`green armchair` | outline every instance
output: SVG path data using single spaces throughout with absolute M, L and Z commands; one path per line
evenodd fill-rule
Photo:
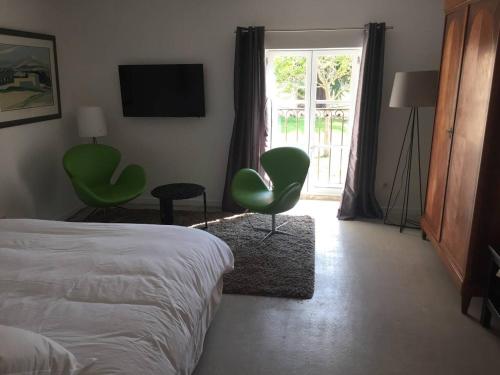
M 250 211 L 272 215 L 272 224 L 271 229 L 258 228 L 254 229 L 268 232 L 262 241 L 275 234 L 289 234 L 278 229 L 287 223 L 284 223 L 277 227 L 275 215 L 289 210 L 294 207 L 300 198 L 300 194 L 309 169 L 310 159 L 304 151 L 293 147 L 280 147 L 269 150 L 260 156 L 261 164 L 272 182 L 272 189 L 269 189 L 258 173 L 251 169 L 243 169 L 237 172 L 232 181 L 231 188 L 232 197 L 238 205 Z
M 63 165 L 66 172 L 70 178 L 75 191 L 80 200 L 90 207 L 101 208 L 116 206 L 130 201 L 137 197 L 144 192 L 146 185 L 146 179 L 144 169 L 137 165 L 128 165 L 122 172 L 114 184 L 110 181 L 120 161 L 121 157 L 120 151 L 110 146 L 95 144 L 82 144 L 72 148 L 65 153 L 63 160 Z

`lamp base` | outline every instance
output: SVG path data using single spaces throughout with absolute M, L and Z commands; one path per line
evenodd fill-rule
M 408 217 L 408 212 L 410 196 L 412 176 L 412 167 L 414 147 L 417 155 L 418 170 L 419 207 L 421 217 L 423 212 L 422 197 L 421 167 L 420 148 L 419 121 L 418 107 L 412 107 L 410 113 L 394 177 L 392 184 L 385 214 L 384 219 L 384 224 L 398 226 L 401 232 L 405 229 L 420 229 L 420 225 L 419 220 L 414 220 Z M 394 210 L 397 201 L 401 194 L 403 201 L 401 210 L 399 223 L 394 223 L 389 220 L 390 213 Z M 395 188 L 399 176 L 400 182 L 396 192 Z

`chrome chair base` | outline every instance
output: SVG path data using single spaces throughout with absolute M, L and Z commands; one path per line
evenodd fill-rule
M 248 217 L 248 221 L 253 230 L 258 231 L 266 232 L 267 233 L 260 241 L 261 243 L 265 241 L 267 239 L 276 234 L 292 236 L 296 236 L 294 234 L 279 230 L 279 229 L 289 223 L 287 221 L 277 226 L 276 225 L 276 215 L 274 214 L 272 215 L 272 221 L 271 230 L 268 228 L 254 227 Z

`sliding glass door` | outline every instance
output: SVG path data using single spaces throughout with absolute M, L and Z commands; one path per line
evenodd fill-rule
M 323 195 L 334 196 L 340 194 L 345 180 L 359 73 L 361 49 L 319 49 L 317 50 L 268 50 L 266 58 L 267 64 L 267 89 L 269 120 L 270 148 L 285 146 L 293 146 L 301 148 L 308 153 L 311 159 L 311 166 L 304 193 L 310 195 Z

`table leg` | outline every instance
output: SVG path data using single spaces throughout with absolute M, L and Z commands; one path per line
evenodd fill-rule
M 208 228 L 207 211 L 206 196 L 206 192 L 203 192 L 204 208 L 204 213 L 205 225 L 205 229 Z
M 169 199 L 161 199 L 160 201 L 160 205 L 161 223 L 165 225 L 172 225 L 173 223 L 173 201 Z

